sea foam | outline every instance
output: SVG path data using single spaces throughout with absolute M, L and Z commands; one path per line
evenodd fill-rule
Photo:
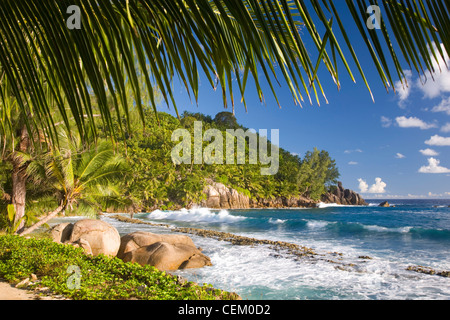
M 288 220 L 278 219 L 270 218 L 268 222 L 272 224 L 283 224 Z
M 213 210 L 206 208 L 193 208 L 191 209 L 184 209 L 172 211 L 166 211 L 156 210 L 146 215 L 147 219 L 162 220 L 171 220 L 191 222 L 197 222 L 220 223 L 232 223 L 241 221 L 247 218 L 240 216 L 232 215 L 226 210 L 221 210 L 218 212 L 214 212 Z
M 307 221 L 307 227 L 311 229 L 320 229 L 324 228 L 330 224 L 332 222 L 317 220 L 309 220 L 311 221 Z
M 326 203 L 320 202 L 322 203 L 317 204 L 317 208 L 321 208 L 338 207 L 354 207 L 356 206 L 350 205 L 342 205 L 334 203 Z
M 370 231 L 381 232 L 391 232 L 406 233 L 410 232 L 413 227 L 406 226 L 406 227 L 393 228 L 389 228 L 381 226 L 375 225 L 363 225 L 363 228 Z

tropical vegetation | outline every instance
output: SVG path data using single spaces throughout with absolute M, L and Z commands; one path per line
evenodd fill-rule
M 49 239 L 26 238 L 12 235 L 0 236 L 0 277 L 12 283 L 17 283 L 26 278 L 36 277 L 29 289 L 47 288 L 53 295 L 62 295 L 73 300 L 113 300 L 132 299 L 155 300 L 233 300 L 239 298 L 236 294 L 216 289 L 209 285 L 202 285 L 182 279 L 159 270 L 151 266 L 144 266 L 134 263 L 126 263 L 116 257 L 112 258 L 102 255 L 94 257 L 84 253 L 83 249 L 56 243 Z M 82 280 L 78 287 L 67 285 L 70 280 L 69 266 L 77 266 Z
M 193 99 L 198 101 L 201 72 L 211 87 L 222 91 L 223 105 L 234 110 L 237 92 L 246 109 L 246 92 L 253 83 L 260 101 L 265 99 L 262 82 L 266 82 L 277 101 L 277 85 L 286 84 L 296 104 L 327 102 L 321 71 L 327 71 L 338 89 L 344 76 L 362 80 L 372 96 L 370 84 L 365 75 L 368 67 L 374 67 L 386 91 L 395 90 L 396 79 L 407 86 L 404 68 L 433 79 L 437 61 L 450 51 L 450 2 L 438 0 L 347 0 L 337 3 L 332 0 L 118 0 L 104 1 L 84 0 L 0 1 L 0 227 L 11 233 L 22 232 L 34 223 L 34 229 L 59 213 L 97 211 L 129 206 L 139 208 L 184 206 L 201 200 L 203 187 L 207 178 L 224 183 L 252 197 L 267 197 L 303 195 L 316 199 L 338 178 L 338 170 L 326 151 L 312 150 L 301 158 L 281 149 L 280 171 L 274 176 L 258 175 L 261 164 L 227 166 L 181 165 L 171 162 L 171 130 L 182 127 L 191 130 L 192 122 L 201 119 L 205 128 L 240 128 L 232 115 L 224 113 L 213 119 L 197 114 L 179 115 L 172 86 L 174 79 L 179 79 Z M 208 299 L 236 297 L 227 293 L 195 285 L 180 285 L 175 278 L 148 267 L 126 264 L 117 259 L 86 256 L 78 249 L 45 241 L 13 236 L 0 236 L 0 276 L 13 282 L 33 274 L 38 276 L 41 285 L 75 299 Z M 80 266 L 83 273 L 82 290 L 70 291 L 65 285 L 68 264 Z M 177 118 L 156 111 L 160 100 L 176 110 Z M 382 19 L 375 21 L 379 29 L 368 27 L 375 11 L 373 5 L 379 7 Z M 358 59 L 363 54 L 370 56 L 373 65 L 362 65 Z M 350 28 L 358 30 L 361 36 L 350 39 L 347 32 Z M 69 19 L 79 19 L 79 28 L 69 28 Z M 362 53 L 355 45 L 365 43 Z
M 1 1 L 0 7 L 0 143 L 3 167 L 11 176 L 0 178 L 11 187 L 9 194 L 2 188 L 0 196 L 3 202 L 13 205 L 6 216 L 15 218 L 10 227 L 19 230 L 24 229 L 29 178 L 28 167 L 35 159 L 59 146 L 60 127 L 64 127 L 69 137 L 79 136 L 85 152 L 90 142 L 105 134 L 113 140 L 123 139 L 131 126 L 135 108 L 141 121 L 146 121 L 145 110 L 148 106 L 155 112 L 152 121 L 158 121 L 157 104 L 160 97 L 154 94 L 156 87 L 161 91 L 161 100 L 177 109 L 173 93 L 172 82 L 177 76 L 194 99 L 198 99 L 201 71 L 205 74 L 212 88 L 221 90 L 225 108 L 230 102 L 234 111 L 236 90 L 241 96 L 241 101 L 246 105 L 245 94 L 250 78 L 254 84 L 260 100 L 265 100 L 261 80 L 267 82 L 273 95 L 277 97 L 275 83 L 286 83 L 296 104 L 326 99 L 319 70 L 326 69 L 337 87 L 341 86 L 342 70 L 355 82 L 354 67 L 371 93 L 370 86 L 357 55 L 368 52 L 382 82 L 388 91 L 395 88 L 395 77 L 406 86 L 405 68 L 426 76 L 437 71 L 434 64 L 450 50 L 450 6 L 448 1 L 432 0 L 396 1 L 346 0 L 338 5 L 331 0 L 245 0 L 241 1 L 227 0 L 117 0 L 109 1 L 51 0 L 39 1 L 26 0 L 22 1 Z M 347 29 L 356 27 L 362 36 L 349 40 Z M 379 9 L 378 29 L 373 27 L 374 5 Z M 314 196 L 321 191 L 304 183 L 302 187 Z M 174 190 L 186 201 L 191 201 L 192 196 L 181 190 Z M 360 54 L 355 48 L 355 43 L 364 43 L 367 51 Z M 79 19 L 79 28 L 68 28 L 71 19 Z M 278 187 L 284 193 L 291 187 Z M 97 118 L 103 123 L 99 131 Z M 185 181 L 196 187 L 196 181 Z
M 173 161 L 171 151 L 178 142 L 172 140 L 172 135 L 175 130 L 182 128 L 188 130 L 193 135 L 194 121 L 202 121 L 202 135 L 209 129 L 218 129 L 225 137 L 227 128 L 249 130 L 239 124 L 232 113 L 224 112 L 217 114 L 215 118 L 198 113 L 185 112 L 180 120 L 172 115 L 162 112 L 158 112 L 159 123 L 155 119 L 156 115 L 149 110 L 145 112 L 146 125 L 145 130 L 137 123 L 130 132 L 125 133 L 126 139 L 118 141 L 116 151 L 107 140 L 102 139 L 89 147 L 82 148 L 79 139 L 69 139 L 64 130 L 60 136 L 60 147 L 52 151 L 42 153 L 27 165 L 27 193 L 28 201 L 26 221 L 28 226 L 37 220 L 35 216 L 41 216 L 40 220 L 21 234 L 28 234 L 57 215 L 75 213 L 94 217 L 99 212 L 118 210 L 135 212 L 186 207 L 201 203 L 205 196 L 204 187 L 212 181 L 219 182 L 231 187 L 253 199 L 273 199 L 279 197 L 294 197 L 303 196 L 317 201 L 332 185 L 337 183 L 339 175 L 335 162 L 326 151 L 315 149 L 306 153 L 303 159 L 279 147 L 279 170 L 275 175 L 261 176 L 261 169 L 264 165 L 259 160 L 255 165 L 249 162 L 249 155 L 253 152 L 258 153 L 250 143 L 249 138 L 245 139 L 245 164 L 237 164 L 238 148 L 234 148 L 233 158 L 236 164 L 226 164 L 226 152 L 223 153 L 223 164 L 195 164 L 193 154 L 189 164 L 178 164 Z M 9 227 L 12 207 L 7 201 L 0 202 L 0 207 L 3 211 L 3 227 Z M 7 182 L 3 185 L 6 195 L 11 188 L 9 168 L 0 169 L 0 177 Z M 204 148 L 210 143 L 203 141 Z
M 194 204 L 200 204 L 204 197 L 203 188 L 211 181 L 220 182 L 254 199 L 273 199 L 279 197 L 284 197 L 288 198 L 302 196 L 317 200 L 327 191 L 329 187 L 337 183 L 339 172 L 334 161 L 326 151 L 315 149 L 306 153 L 304 159 L 280 148 L 279 170 L 275 175 L 261 176 L 261 169 L 264 165 L 259 161 L 255 164 L 250 163 L 249 154 L 259 151 L 252 149 L 248 137 L 245 141 L 245 164 L 237 164 L 238 148 L 234 148 L 234 154 L 235 164 L 227 164 L 225 149 L 222 155 L 224 164 L 195 164 L 193 154 L 189 164 L 175 164 L 170 153 L 178 141 L 172 141 L 172 134 L 176 129 L 183 128 L 188 130 L 194 137 L 194 121 L 202 121 L 202 135 L 206 130 L 213 129 L 220 130 L 225 138 L 227 129 L 241 129 L 246 132 L 248 129 L 238 124 L 236 118 L 230 112 L 221 112 L 214 118 L 202 114 L 185 112 L 180 120 L 166 113 L 158 113 L 159 124 L 154 120 L 155 113 L 147 112 L 146 121 L 145 133 L 128 138 L 124 144 L 118 143 L 122 148 L 126 147 L 127 157 L 131 172 L 126 178 L 124 190 L 133 202 L 136 211 L 144 211 L 159 208 L 169 208 L 190 206 Z M 202 146 L 206 147 L 210 143 L 204 141 Z

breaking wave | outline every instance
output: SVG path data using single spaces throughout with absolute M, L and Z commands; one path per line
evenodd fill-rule
M 172 220 L 190 222 L 222 223 L 233 223 L 245 220 L 247 218 L 240 216 L 232 215 L 226 210 L 221 210 L 217 212 L 207 208 L 193 208 L 191 209 L 184 209 L 172 211 L 166 211 L 156 210 L 150 213 L 146 214 L 146 219 L 159 220 Z

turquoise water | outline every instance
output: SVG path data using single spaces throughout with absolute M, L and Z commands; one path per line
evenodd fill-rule
M 439 299 L 450 300 L 450 278 L 422 274 L 405 270 L 409 265 L 420 265 L 450 271 L 450 200 L 394 200 L 389 202 L 396 208 L 379 208 L 380 200 L 368 200 L 372 204 L 367 207 L 350 207 L 326 205 L 316 209 L 260 210 L 220 210 L 198 209 L 174 211 L 158 211 L 134 216 L 139 219 L 176 226 L 187 226 L 228 232 L 250 237 L 291 242 L 313 248 L 319 255 L 313 258 L 299 259 L 285 252 L 278 252 L 268 246 L 234 246 L 227 242 L 193 236 L 193 240 L 212 260 L 213 266 L 201 269 L 180 271 L 175 272 L 193 281 L 210 283 L 217 287 L 237 292 L 245 299 Z M 122 223 L 106 217 L 122 234 L 138 230 L 146 230 L 154 232 L 169 232 L 163 228 Z

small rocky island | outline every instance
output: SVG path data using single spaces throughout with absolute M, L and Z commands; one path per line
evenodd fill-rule
M 390 205 L 388 201 L 385 201 L 381 203 L 380 202 L 379 207 L 390 207 Z

